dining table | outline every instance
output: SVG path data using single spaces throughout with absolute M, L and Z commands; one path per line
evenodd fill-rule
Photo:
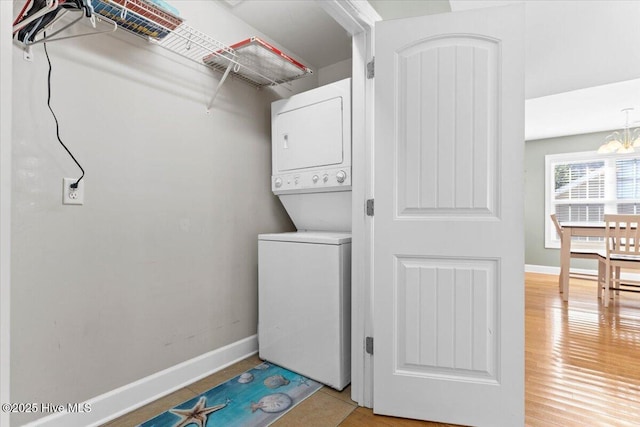
M 563 301 L 568 301 L 569 287 L 569 275 L 571 252 L 572 237 L 576 236 L 585 237 L 605 237 L 605 221 L 600 222 L 560 222 L 563 231 L 561 238 L 561 256 L 560 260 L 561 268 L 561 273 L 559 279 L 559 288 L 563 295 Z

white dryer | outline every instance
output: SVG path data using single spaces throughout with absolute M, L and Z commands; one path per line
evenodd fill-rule
M 263 234 L 259 236 L 259 315 L 258 336 L 260 357 L 340 390 L 350 383 L 351 231 L 351 91 L 350 78 L 272 103 L 272 190 L 279 197 L 298 230 L 293 233 Z
M 346 79 L 272 103 L 272 190 L 280 199 L 298 230 L 329 231 L 351 231 L 351 79 Z

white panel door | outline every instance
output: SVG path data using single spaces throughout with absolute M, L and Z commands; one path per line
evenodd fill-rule
M 523 201 L 524 96 L 523 53 L 524 10 L 519 5 L 382 22 L 376 24 L 375 117 L 374 315 L 374 409 L 375 413 L 467 425 L 516 426 L 524 424 L 524 256 Z

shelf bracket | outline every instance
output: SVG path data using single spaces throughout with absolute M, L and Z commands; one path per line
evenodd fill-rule
M 85 17 L 82 15 L 45 37 L 36 41 L 25 44 L 25 48 L 38 44 L 46 42 L 51 42 L 69 39 L 102 34 L 115 32 L 118 27 L 116 22 L 108 18 L 100 16 L 96 18 L 98 22 L 104 22 L 113 26 L 108 29 L 100 31 L 84 33 L 60 37 L 55 38 L 55 36 L 72 26 L 79 21 Z
M 229 64 L 226 69 L 215 90 L 207 106 L 206 111 L 209 112 L 222 86 L 229 74 L 234 65 L 234 63 L 233 62 L 229 62 Z
M 104 22 L 113 26 L 109 29 L 59 37 L 56 36 L 73 26 L 85 17 L 83 10 L 67 10 L 57 17 L 41 32 L 43 36 L 39 39 L 30 42 L 26 40 L 22 43 L 24 51 L 24 59 L 28 61 L 33 61 L 33 53 L 31 47 L 37 44 L 75 38 L 115 32 L 118 27 L 116 22 L 106 17 L 91 15 L 90 20 L 93 28 L 96 29 L 96 22 Z M 57 30 L 52 29 L 64 15 L 71 12 L 79 12 L 78 16 Z M 45 33 L 49 30 L 49 34 Z
M 26 61 L 33 62 L 33 54 L 31 46 L 27 45 L 25 47 L 24 45 L 23 59 Z

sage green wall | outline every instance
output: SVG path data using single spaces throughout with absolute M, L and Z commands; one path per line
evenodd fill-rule
M 545 189 L 545 155 L 552 154 L 589 151 L 597 149 L 603 140 L 610 132 L 595 133 L 545 139 L 525 142 L 525 262 L 529 265 L 552 266 L 559 266 L 559 249 L 546 249 L 544 245 Z M 572 260 L 572 268 L 598 269 L 594 261 L 586 260 Z

